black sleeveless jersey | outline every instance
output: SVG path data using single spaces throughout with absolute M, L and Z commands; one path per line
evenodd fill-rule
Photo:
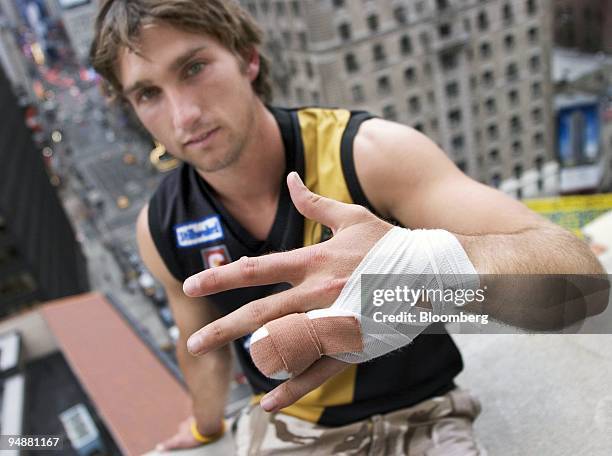
M 239 224 L 217 200 L 206 181 L 190 165 L 184 164 L 165 177 L 149 203 L 149 226 L 152 237 L 161 257 L 174 277 L 180 281 L 204 269 L 228 263 L 243 256 L 256 256 L 275 251 L 289 250 L 321 242 L 329 234 L 320 224 L 303 218 L 293 206 L 285 182 L 281 184 L 279 205 L 270 233 L 264 241 L 257 240 Z M 408 346 L 366 363 L 350 366 L 282 412 L 323 425 L 338 426 L 412 405 L 435 395 L 442 394 L 454 387 L 453 379 L 463 368 L 460 353 L 451 338 L 442 327 L 437 327 L 434 334 L 423 333 Z M 295 169 L 312 191 L 344 202 L 360 204 L 372 209 L 357 179 L 352 155 L 353 141 L 361 122 L 373 117 L 367 113 L 335 109 L 304 108 L 292 109 L 269 108 L 279 125 L 286 155 L 286 175 Z M 236 289 L 207 297 L 225 315 L 251 301 L 288 288 L 287 284 Z M 254 392 L 254 401 L 281 383 L 261 375 L 249 356 L 249 336 L 234 342 L 239 361 Z

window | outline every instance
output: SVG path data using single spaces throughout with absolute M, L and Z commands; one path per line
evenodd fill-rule
M 314 76 L 314 72 L 312 63 L 310 61 L 306 61 L 305 64 L 305 68 L 307 77 L 311 80 Z
M 284 1 L 278 1 L 276 4 L 276 12 L 278 16 L 284 16 L 285 14 L 285 5 Z
M 351 25 L 347 23 L 343 23 L 338 26 L 338 32 L 340 37 L 343 41 L 347 41 L 351 39 Z
M 447 7 L 448 9 L 449 4 L 448 0 L 436 0 L 436 5 L 438 10 L 445 10 Z
M 367 16 L 367 25 L 371 32 L 376 32 L 378 31 L 379 25 L 378 16 L 374 14 Z
M 343 0 L 332 0 L 332 3 L 335 8 L 340 8 L 344 7 L 345 1 Z
M 409 100 L 408 105 L 410 110 L 412 114 L 418 114 L 421 110 L 421 105 L 420 100 L 418 96 L 411 96 Z
M 428 101 L 430 104 L 434 104 L 435 102 L 435 96 L 433 91 L 429 91 L 427 94 Z
M 459 92 L 459 85 L 456 81 L 449 82 L 446 86 L 445 91 L 446 89 L 446 94 L 449 98 L 453 98 L 458 96 Z
M 485 59 L 490 57 L 491 55 L 491 47 L 489 43 L 485 42 L 480 45 L 480 56 Z
M 424 125 L 422 123 L 418 123 L 414 125 L 414 129 L 415 129 L 421 132 L 422 133 L 424 133 L 425 129 L 424 130 Z
M 530 14 L 534 14 L 538 11 L 537 10 L 536 0 L 526 0 L 526 9 L 529 15 Z
M 382 64 L 386 62 L 386 56 L 384 48 L 382 44 L 377 44 L 372 47 L 374 61 L 378 64 Z
M 430 126 L 433 132 L 438 130 L 438 122 L 437 118 L 432 118 L 430 121 Z
M 538 38 L 538 29 L 535 27 L 533 27 L 528 30 L 528 39 L 530 43 L 530 44 L 534 44 L 537 42 Z
M 522 124 L 520 118 L 517 116 L 513 116 L 510 121 L 510 130 L 513 134 L 517 134 L 521 132 L 522 130 Z
M 353 101 L 356 103 L 360 103 L 364 101 L 365 97 L 363 87 L 362 85 L 354 85 L 351 90 Z
M 495 148 L 496 149 L 491 149 L 488 154 L 488 157 L 490 161 L 495 163 L 496 162 L 499 160 L 499 150 Z
M 535 55 L 530 58 L 529 63 L 530 69 L 535 72 L 540 70 L 540 59 L 539 55 Z
M 301 9 L 300 5 L 299 0 L 295 0 L 291 2 L 292 10 L 294 15 L 299 17 L 300 15 L 301 17 Z
M 307 37 L 306 32 L 299 32 L 298 35 L 298 39 L 300 43 L 300 46 L 301 50 L 306 50 L 307 48 Z
M 462 151 L 464 147 L 464 139 L 463 135 L 458 135 L 453 137 L 451 142 L 452 144 L 453 151 L 458 152 Z
M 515 45 L 515 41 L 514 36 L 509 34 L 504 37 L 504 45 L 506 49 L 507 50 L 511 50 L 513 49 Z
M 440 55 L 440 64 L 444 70 L 452 70 L 458 66 L 458 57 L 456 52 L 445 52 Z
M 422 32 L 421 34 L 420 32 L 419 38 L 421 43 L 424 48 L 428 48 L 430 40 L 428 35 L 427 32 Z
M 263 0 L 261 1 L 261 5 L 262 11 L 266 14 L 267 14 L 269 10 L 269 1 L 267 0 Z
M 392 120 L 393 121 L 397 119 L 397 114 L 396 109 L 394 105 L 388 105 L 383 107 L 383 117 L 388 120 Z
M 542 87 L 540 82 L 534 82 L 531 87 L 532 97 L 535 99 L 540 98 L 542 94 Z
M 359 71 L 359 65 L 356 58 L 354 54 L 350 53 L 345 55 L 345 67 L 348 73 L 353 73 Z
M 522 143 L 518 140 L 512 142 L 512 147 L 511 145 L 512 150 L 512 154 L 515 156 L 521 155 L 523 150 L 522 145 Z
M 407 21 L 406 11 L 404 7 L 402 6 L 398 6 L 393 10 L 393 14 L 396 21 L 400 24 L 405 24 Z
M 517 80 L 518 78 L 518 69 L 516 64 L 514 63 L 510 63 L 506 68 L 506 78 L 508 82 L 513 82 Z
M 503 7 L 503 11 L 502 13 L 505 26 L 506 25 L 511 25 L 513 21 L 514 18 L 512 8 L 510 4 L 506 3 Z
M 318 105 L 320 104 L 320 96 L 318 91 L 312 91 L 311 93 L 311 97 L 313 104 Z
M 416 73 L 414 68 L 413 67 L 409 67 L 404 70 L 404 79 L 406 83 L 407 85 L 416 81 Z
M 488 19 L 488 15 L 487 17 L 486 12 L 483 11 L 479 13 L 477 20 L 477 22 L 479 30 L 484 31 L 488 29 L 489 24 Z
M 490 181 L 490 185 L 498 189 L 501 183 L 501 177 L 498 173 L 494 173 L 496 174 L 493 174 Z
M 516 106 L 519 102 L 520 101 L 519 97 L 519 93 L 517 90 L 513 89 L 508 92 L 508 100 L 510 105 L 512 106 Z
M 534 108 L 531 112 L 532 121 L 535 123 L 537 123 L 541 122 L 543 117 L 541 108 Z
M 490 87 L 493 85 L 494 79 L 492 71 L 488 70 L 483 73 L 482 78 L 483 85 L 486 87 Z
M 518 164 L 514 166 L 513 171 L 514 176 L 519 180 L 523 173 L 523 166 L 520 164 Z
M 448 114 L 448 118 L 450 123 L 452 127 L 454 127 L 458 126 L 461 122 L 462 117 L 461 112 L 460 110 L 456 109 L 455 110 L 451 110 Z
M 492 124 L 494 125 L 489 125 L 487 128 L 487 133 L 490 140 L 494 140 L 498 139 L 499 135 L 498 129 L 496 125 Z
M 403 35 L 400 39 L 400 50 L 403 55 L 411 54 L 412 50 L 412 45 L 410 37 L 407 35 Z
M 467 169 L 467 164 L 465 160 L 460 160 L 456 162 L 456 166 L 463 172 L 465 173 Z
M 377 85 L 378 93 L 381 95 L 386 95 L 390 93 L 391 91 L 391 84 L 390 80 L 388 76 L 380 76 L 377 81 Z
M 495 114 L 496 112 L 496 106 L 495 99 L 493 98 L 488 98 L 485 102 L 485 106 L 487 110 L 488 114 Z
M 534 161 L 535 166 L 538 171 L 541 171 L 544 161 L 544 157 L 540 155 L 541 156 L 537 156 Z
M 291 47 L 292 40 L 292 36 L 291 32 L 287 30 L 283 30 L 281 33 L 283 42 L 288 46 L 286 47 Z
M 452 31 L 452 26 L 448 23 L 446 23 L 439 26 L 438 29 L 439 36 L 442 38 L 447 38 L 451 35 Z
M 536 132 L 533 136 L 533 143 L 534 147 L 542 147 L 544 143 L 544 136 L 542 132 Z

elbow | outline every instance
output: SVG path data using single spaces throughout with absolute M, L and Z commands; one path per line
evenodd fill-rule
M 577 333 L 580 329 L 578 325 L 586 319 L 602 314 L 607 308 L 610 300 L 610 282 L 608 276 L 601 274 L 596 275 L 570 275 L 566 276 L 563 296 L 554 302 L 537 307 L 536 314 L 532 320 L 534 328 L 528 328 L 544 331 L 559 331 L 574 327 Z

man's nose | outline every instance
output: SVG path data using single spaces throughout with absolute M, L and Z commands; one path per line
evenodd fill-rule
M 175 91 L 169 95 L 173 126 L 176 131 L 190 133 L 196 127 L 202 116 L 202 112 L 194 98 L 183 91 Z

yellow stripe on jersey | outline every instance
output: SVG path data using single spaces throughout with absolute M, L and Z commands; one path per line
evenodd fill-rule
M 305 184 L 311 191 L 342 202 L 353 203 L 342 170 L 340 148 L 343 135 L 350 118 L 350 112 L 346 110 L 338 110 L 309 108 L 301 110 L 297 113 L 301 129 L 305 166 Z M 325 407 L 350 403 L 353 401 L 357 369 L 357 365 L 352 364 L 346 370 L 330 379 L 291 406 L 282 410 L 282 412 L 315 423 L 320 419 Z M 304 226 L 304 246 L 320 243 L 322 228 L 319 223 L 305 219 Z
M 346 110 L 330 110 L 309 108 L 298 111 L 298 117 L 301 129 L 305 166 L 305 184 L 312 191 L 336 200 L 351 203 L 353 203 L 342 170 L 340 148 L 342 137 L 350 118 L 350 112 Z M 312 245 L 318 243 L 321 238 L 321 225 L 311 220 L 305 220 L 304 227 L 304 246 Z

